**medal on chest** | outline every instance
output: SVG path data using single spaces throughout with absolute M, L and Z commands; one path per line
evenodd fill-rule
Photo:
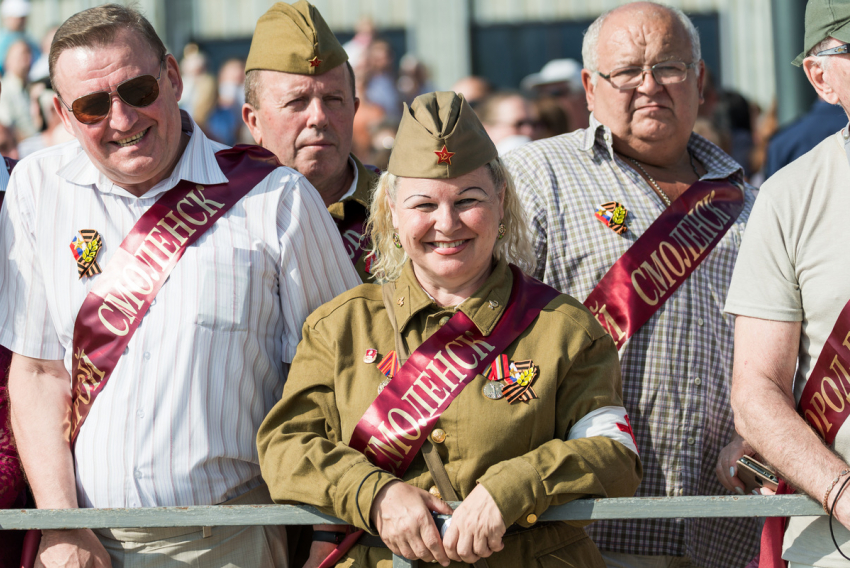
M 79 231 L 78 235 L 73 238 L 69 246 L 77 263 L 78 274 L 78 278 L 81 279 L 85 276 L 94 276 L 101 273 L 101 269 L 96 260 L 98 254 L 103 245 L 102 239 L 97 230 L 85 229 Z
M 527 402 L 538 397 L 532 386 L 539 373 L 539 367 L 533 364 L 532 360 L 527 360 L 515 362 L 509 362 L 507 355 L 501 353 L 485 371 L 485 377 L 488 379 L 481 392 L 487 399 L 498 400 L 505 397 L 510 404 L 517 402 Z

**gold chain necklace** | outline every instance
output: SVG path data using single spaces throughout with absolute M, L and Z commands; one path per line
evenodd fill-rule
M 671 201 L 664 191 L 660 187 L 655 180 L 644 168 L 638 161 L 633 158 L 629 157 L 628 158 L 631 162 L 638 167 L 650 183 L 651 187 L 655 190 L 667 207 L 671 207 Z M 690 158 L 690 164 L 698 180 L 700 179 L 700 175 L 695 164 L 693 156 L 688 149 L 689 160 Z

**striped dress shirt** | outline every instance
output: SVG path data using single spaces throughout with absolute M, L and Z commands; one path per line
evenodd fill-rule
M 312 310 L 360 282 L 345 252 L 338 232 L 317 191 L 296 171 L 279 167 L 251 190 L 187 250 L 165 282 L 79 432 L 75 452 L 77 490 L 80 507 L 135 507 L 209 505 L 223 502 L 261 484 L 255 436 L 261 421 L 280 397 L 288 368 L 301 336 L 301 325 Z M 76 141 L 39 151 L 19 163 L 12 175 L 0 220 L 0 248 L 6 256 L 0 265 L 0 344 L 28 357 L 63 361 L 70 373 L 72 361 L 72 338 L 77 312 L 98 276 L 79 279 L 69 242 L 82 229 L 96 229 L 105 244 L 96 260 L 108 272 L 109 260 L 144 212 L 182 179 L 206 186 L 227 182 L 213 154 L 224 146 L 211 141 L 186 116 L 183 123 L 192 137 L 172 174 L 139 198 L 109 181 L 91 162 Z
M 620 352 L 625 406 L 630 417 L 645 473 L 636 496 L 728 495 L 714 474 L 719 451 L 731 441 L 735 429 L 730 404 L 734 319 L 722 311 L 744 228 L 755 197 L 747 185 L 744 208 L 737 220 L 704 261 L 643 327 L 633 335 Z M 666 207 L 646 181 L 613 151 L 611 131 L 591 116 L 590 128 L 525 145 L 506 157 L 532 230 L 539 265 L 534 276 L 583 302 L 611 266 L 629 249 Z M 601 549 L 628 554 L 689 556 L 703 568 L 744 567 L 757 552 L 758 519 L 646 519 L 642 520 L 597 522 L 586 530 Z M 694 133 L 687 147 L 708 171 L 703 180 L 731 178 L 735 183 L 742 183 L 742 168 L 720 149 Z M 620 236 L 594 217 L 598 206 L 616 200 L 628 210 L 626 232 Z

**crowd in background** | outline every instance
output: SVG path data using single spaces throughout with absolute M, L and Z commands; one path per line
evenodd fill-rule
M 526 143 L 588 127 L 588 113 L 581 78 L 581 63 L 571 59 L 554 59 L 537 72 L 528 74 L 514 89 L 498 88 L 485 78 L 468 75 L 450 87 L 465 96 L 477 113 L 502 155 Z M 53 105 L 46 56 L 55 28 L 50 29 L 39 42 L 24 32 L 31 4 L 26 0 L 6 0 L 1 4 L 3 29 L 0 33 L 0 55 L 2 94 L 0 98 L 0 154 L 19 159 L 39 149 L 70 140 Z M 344 44 L 356 76 L 356 91 L 361 103 L 354 122 L 353 153 L 363 161 L 385 170 L 404 103 L 409 103 L 417 96 L 438 88 L 430 81 L 427 67 L 412 54 L 397 55 L 368 19 L 362 20 L 352 40 Z M 778 154 L 769 165 L 768 147 L 778 128 L 776 103 L 765 109 L 733 90 L 721 88 L 709 71 L 695 131 L 723 149 L 743 166 L 749 182 L 757 187 L 767 177 L 811 147 L 796 151 L 779 141 L 775 150 Z M 208 58 L 196 43 L 185 46 L 180 63 L 185 86 L 180 106 L 189 112 L 210 138 L 229 145 L 254 142 L 241 117 L 244 98 L 244 59 L 228 58 L 216 70 L 210 67 Z M 846 121 L 842 109 L 823 109 L 816 104 L 812 111 L 817 118 L 783 128 L 796 130 L 794 140 L 800 137 L 799 130 L 820 127 L 827 134 L 841 128 Z

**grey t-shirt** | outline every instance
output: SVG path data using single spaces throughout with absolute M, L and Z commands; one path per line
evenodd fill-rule
M 799 401 L 804 385 L 841 310 L 850 299 L 850 264 L 847 260 L 850 246 L 845 236 L 850 219 L 850 168 L 843 135 L 839 132 L 823 141 L 811 151 L 778 172 L 762 186 L 750 217 L 736 263 L 725 308 L 728 313 L 769 320 L 798 321 L 802 323 L 798 367 L 794 385 L 795 398 Z M 798 563 L 828 568 L 844 568 L 848 563 L 836 551 L 831 539 L 826 517 L 792 517 L 785 535 L 783 558 Z M 833 449 L 847 461 L 850 455 L 850 420 L 839 431 Z M 839 544 L 850 543 L 850 532 L 834 521 L 836 537 Z

